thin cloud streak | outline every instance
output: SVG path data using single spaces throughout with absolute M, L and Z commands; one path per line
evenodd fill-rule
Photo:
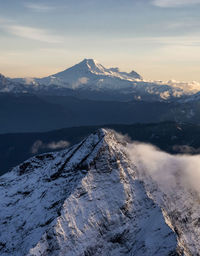
M 0 27 L 6 32 L 13 35 L 24 38 L 37 41 L 51 43 L 55 44 L 56 43 L 62 43 L 63 41 L 63 37 L 52 34 L 49 30 L 27 26 L 15 25 L 14 23 L 10 24 L 12 23 L 7 24 L 3 23 L 0 22 Z
M 25 3 L 25 7 L 32 10 L 32 11 L 41 12 L 46 12 L 53 11 L 55 8 L 53 6 L 43 5 L 45 4 L 31 3 Z
M 52 35 L 46 30 L 43 29 L 30 27 L 26 26 L 13 25 L 7 27 L 9 32 L 17 36 L 29 39 L 31 39 L 44 42 L 55 43 L 61 43 L 62 41 L 61 37 L 56 36 Z
M 139 37 L 121 38 L 116 38 L 115 40 L 116 42 L 125 43 L 135 43 L 140 45 L 147 44 L 152 43 L 150 44 L 157 46 L 155 47 L 161 46 L 159 47 L 166 46 L 174 46 L 193 47 L 199 47 L 200 45 L 200 37 L 199 35 L 193 36 L 195 35 L 189 35 L 187 36 L 169 36 L 163 37 L 165 36 L 155 37 Z
M 200 0 L 153 0 L 152 3 L 154 5 L 158 7 L 167 8 L 175 7 L 179 7 L 189 5 L 200 4 Z
M 2 17 L 0 17 L 0 25 L 3 24 L 13 23 L 15 21 L 13 19 Z

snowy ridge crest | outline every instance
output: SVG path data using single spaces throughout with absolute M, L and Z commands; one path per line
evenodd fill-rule
M 122 136 L 110 130 L 101 129 L 86 138 L 78 144 L 65 150 L 55 153 L 49 153 L 36 156 L 16 167 L 10 172 L 0 178 L 0 226 L 1 230 L 0 237 L 0 255 L 5 256 L 11 255 L 20 256 L 40 256 L 48 255 L 79 256 L 92 255 L 96 256 L 105 255 L 118 256 L 133 255 L 139 256 L 168 255 L 182 255 L 186 250 L 192 252 L 190 246 L 184 243 L 184 235 L 179 231 L 184 227 L 178 222 L 173 222 L 174 217 L 166 206 L 170 204 L 170 200 L 165 202 L 165 215 L 159 201 L 155 199 L 159 196 L 162 197 L 162 191 L 151 183 L 150 187 L 144 184 L 145 179 L 139 177 L 137 168 L 128 155 L 127 148 L 129 142 Z

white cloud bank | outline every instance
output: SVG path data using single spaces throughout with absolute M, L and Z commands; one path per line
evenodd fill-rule
M 160 7 L 166 8 L 171 7 L 179 7 L 187 5 L 200 4 L 200 0 L 154 0 L 152 1 L 153 5 Z
M 147 144 L 135 143 L 130 143 L 127 149 L 130 157 L 134 164 L 137 168 L 140 175 L 149 175 L 159 186 L 165 193 L 174 192 L 179 183 L 184 188 L 191 188 L 195 190 L 200 194 L 200 155 L 172 155 L 161 151 L 155 147 L 151 145 Z

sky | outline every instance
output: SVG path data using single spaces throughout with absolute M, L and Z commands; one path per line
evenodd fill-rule
M 7 0 L 0 2 L 0 74 L 11 77 L 43 77 L 65 69 L 79 62 L 85 58 L 93 58 L 106 67 L 118 67 L 123 71 L 129 71 L 134 70 L 139 73 L 146 79 L 167 81 L 173 79 L 180 81 L 200 81 L 200 0 L 55 0 Z

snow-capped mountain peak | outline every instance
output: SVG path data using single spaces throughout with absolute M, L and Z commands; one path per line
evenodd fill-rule
M 85 98 L 101 100 L 105 98 L 108 100 L 113 100 L 113 95 L 115 95 L 115 99 L 122 101 L 138 100 L 153 101 L 165 101 L 184 100 L 182 101 L 198 100 L 199 96 L 200 86 L 197 82 L 188 83 L 184 82 L 168 81 L 168 82 L 144 80 L 142 78 L 136 71 L 126 72 L 122 72 L 118 67 L 107 68 L 93 59 L 84 59 L 79 63 L 63 71 L 43 78 L 15 79 L 9 79 L 9 83 L 1 82 L 6 80 L 1 77 L 0 82 L 0 92 L 28 93 L 32 93 L 52 95 L 60 95 L 64 96 L 73 95 L 77 95 L 82 98 Z
M 98 89 L 102 87 L 109 89 L 116 88 L 116 85 L 121 88 L 124 87 L 124 84 L 121 84 L 121 81 L 126 81 L 130 84 L 130 81 L 134 81 L 137 79 L 141 79 L 141 76 L 135 72 L 128 73 L 124 72 L 120 72 L 118 68 L 106 68 L 95 60 L 93 59 L 85 59 L 77 64 L 63 71 L 47 77 L 40 79 L 35 79 L 36 83 L 50 85 L 52 84 L 74 89 L 82 87 L 86 88 L 90 88 L 92 86 L 93 89 Z
M 78 64 L 77 64 L 80 68 L 80 69 L 82 68 L 95 74 L 95 73 L 98 74 L 104 74 L 106 72 L 106 68 L 104 67 L 95 60 L 93 59 L 84 59 L 83 61 Z
M 95 256 L 104 255 L 134 256 L 187 255 L 194 255 L 199 250 L 198 235 L 198 212 L 194 212 L 198 209 L 198 200 L 194 199 L 193 216 L 189 213 L 191 208 L 181 203 L 185 193 L 179 194 L 178 188 L 172 199 L 167 195 L 163 195 L 160 189 L 151 180 L 146 187 L 142 178 L 136 165 L 130 159 L 127 152 L 127 142 L 123 137 L 109 130 L 101 129 L 86 138 L 78 144 L 68 149 L 55 153 L 49 153 L 33 157 L 0 178 L 0 205 L 1 209 L 0 216 L 0 255 L 5 256 L 38 256 L 47 255 L 74 256 L 91 255 Z M 181 220 L 186 214 L 190 215 L 190 222 Z M 193 241 L 188 239 L 190 235 L 194 237 Z M 162 204 L 156 199 L 162 198 Z M 175 199 L 176 194 L 180 204 Z M 173 206 L 179 205 L 178 210 Z
M 84 60 L 70 68 L 64 71 L 54 75 L 55 76 L 63 74 L 69 70 L 72 72 L 72 71 L 85 72 L 90 72 L 97 75 L 111 76 L 116 77 L 127 78 L 126 76 L 132 77 L 134 79 L 139 78 L 137 79 L 141 79 L 141 77 L 134 71 L 133 71 L 129 73 L 124 72 L 120 72 L 119 68 L 106 68 L 101 64 L 96 61 L 97 60 L 91 59 L 84 59 Z

